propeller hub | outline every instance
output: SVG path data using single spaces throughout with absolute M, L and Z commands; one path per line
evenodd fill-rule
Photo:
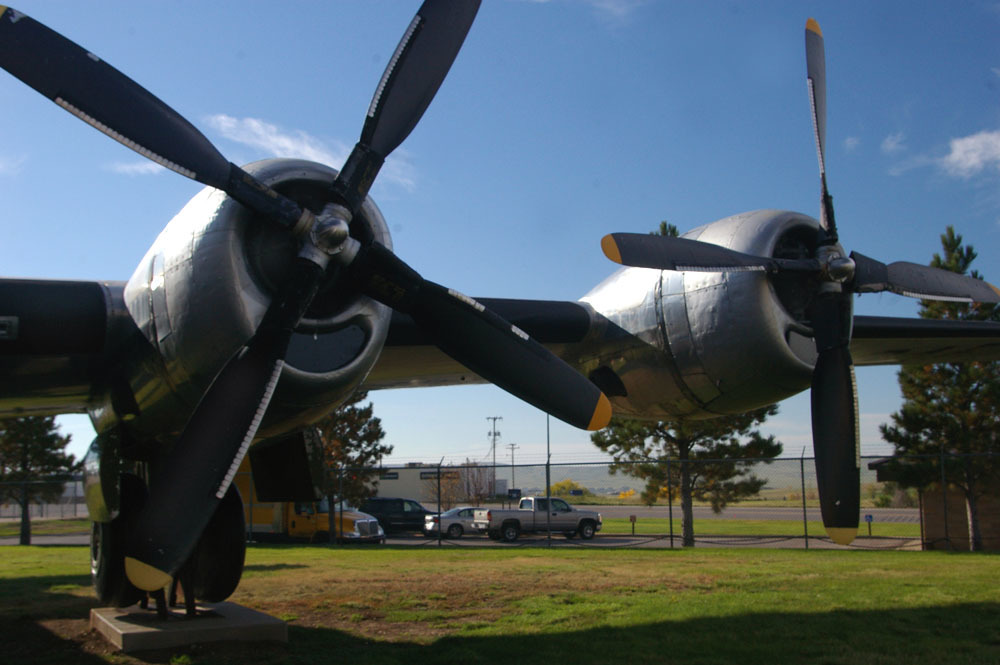
M 835 246 L 828 245 L 826 246 L 820 246 L 817 252 L 817 257 L 822 267 L 822 273 L 827 280 L 838 283 L 844 283 L 851 280 L 854 276 L 856 268 L 855 262 L 850 258 L 844 256 L 840 249 Z

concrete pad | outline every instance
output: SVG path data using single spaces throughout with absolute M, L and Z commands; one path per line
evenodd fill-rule
M 175 647 L 199 643 L 222 641 L 265 641 L 269 640 L 287 642 L 287 626 L 285 622 L 266 614 L 229 602 L 214 604 L 198 605 L 197 616 L 188 618 L 184 613 L 183 607 L 170 608 L 169 617 L 166 621 L 158 619 L 154 609 L 144 610 L 136 606 L 125 608 L 95 608 L 91 610 L 90 625 L 116 647 L 125 652 Z

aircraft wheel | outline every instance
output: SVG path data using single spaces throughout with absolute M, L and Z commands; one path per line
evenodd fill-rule
M 90 547 L 92 582 L 99 602 L 117 607 L 125 607 L 139 602 L 146 595 L 128 581 L 124 566 L 124 555 L 126 538 L 147 496 L 146 484 L 137 476 L 127 473 L 121 476 L 120 508 L 119 515 L 110 522 L 93 522 L 92 527 Z

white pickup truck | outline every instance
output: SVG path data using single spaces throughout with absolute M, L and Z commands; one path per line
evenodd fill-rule
M 508 542 L 514 542 L 521 533 L 545 533 L 550 527 L 553 532 L 562 533 L 569 539 L 578 535 L 584 539 L 591 539 L 602 526 L 602 516 L 596 511 L 575 509 L 560 498 L 551 498 L 551 511 L 547 497 L 526 497 L 521 499 L 517 509 L 475 509 L 473 527 L 481 533 L 485 532 L 491 538 Z

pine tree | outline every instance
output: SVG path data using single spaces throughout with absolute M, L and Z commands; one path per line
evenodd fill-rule
M 777 406 L 772 405 L 743 414 L 693 421 L 647 421 L 613 419 L 610 426 L 593 434 L 590 439 L 599 448 L 613 457 L 612 473 L 622 472 L 647 481 L 641 498 L 648 504 L 669 496 L 671 491 L 681 499 L 683 546 L 694 546 L 693 513 L 693 499 L 710 501 L 713 511 L 720 512 L 728 503 L 757 494 L 767 481 L 748 471 L 761 461 L 769 461 L 781 453 L 783 445 L 772 436 L 765 437 L 756 429 L 768 417 L 777 414 Z
M 64 449 L 70 441 L 70 436 L 60 435 L 54 417 L 27 416 L 0 420 L 0 496 L 5 502 L 10 501 L 18 503 L 21 509 L 20 545 L 30 545 L 30 503 L 55 500 L 61 495 L 63 486 L 76 466 L 73 455 L 67 454 Z
M 1000 460 L 992 456 L 1000 451 L 1000 361 L 973 361 L 902 367 L 898 375 L 904 401 L 900 411 L 891 415 L 892 425 L 880 425 L 883 438 L 894 445 L 896 456 L 927 456 L 923 463 L 895 464 L 905 485 L 918 486 L 940 481 L 942 470 L 939 464 L 948 456 L 944 472 L 948 482 L 965 495 L 972 550 L 983 549 L 978 502 L 986 491 L 995 489 L 1000 481 Z M 938 301 L 923 301 L 919 316 L 934 319 L 1000 321 L 1000 308 L 993 304 L 972 304 Z M 950 225 L 941 237 L 943 254 L 934 254 L 930 265 L 965 275 L 976 257 L 974 248 L 963 245 L 961 236 Z M 970 276 L 982 278 L 974 269 Z

